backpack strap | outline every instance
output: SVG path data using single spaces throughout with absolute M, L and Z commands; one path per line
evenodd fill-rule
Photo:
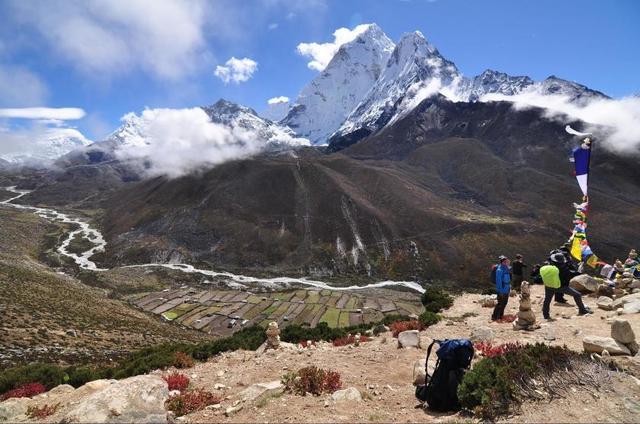
M 425 385 L 427 382 L 427 378 L 431 377 L 428 372 L 428 363 L 431 352 L 434 344 L 436 343 L 440 344 L 441 341 L 439 340 L 434 339 L 429 346 L 428 346 L 426 359 L 425 364 Z

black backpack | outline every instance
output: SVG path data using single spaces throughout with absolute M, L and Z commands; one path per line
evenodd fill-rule
M 425 365 L 425 384 L 416 387 L 415 396 L 422 402 L 426 402 L 429 408 L 436 411 L 455 411 L 460 409 L 457 393 L 457 389 L 470 365 L 474 355 L 473 344 L 467 339 L 453 339 L 451 340 L 435 340 L 429 345 Z M 438 358 L 432 377 L 428 373 L 428 363 L 432 348 L 436 342 L 440 346 L 436 352 Z
M 496 271 L 498 266 L 497 265 L 493 265 L 491 269 L 490 276 L 489 278 L 491 283 L 494 285 L 496 284 Z

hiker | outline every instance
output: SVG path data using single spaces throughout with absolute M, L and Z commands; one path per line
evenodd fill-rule
M 515 259 L 512 264 L 513 281 L 513 285 L 514 289 L 519 290 L 523 280 L 524 270 L 527 266 L 524 262 L 522 254 L 516 254 Z
M 560 268 L 566 264 L 566 257 L 561 253 L 556 253 L 550 257 L 551 263 L 542 267 L 540 272 L 545 288 L 545 296 L 543 304 L 543 317 L 547 320 L 551 320 L 550 313 L 550 303 L 557 291 L 573 296 L 575 302 L 578 307 L 578 315 L 583 315 L 590 314 L 593 312 L 583 304 L 582 297 L 580 293 L 571 287 L 562 285 L 560 276 L 561 272 Z
M 500 262 L 496 265 L 495 272 L 495 280 L 497 295 L 497 303 L 493 311 L 492 320 L 495 321 L 502 319 L 504 314 L 504 311 L 507 305 L 511 288 L 510 285 L 511 279 L 510 261 L 506 256 L 502 255 L 498 258 Z
M 530 275 L 530 278 L 533 284 L 541 285 L 543 283 L 542 279 L 540 275 L 540 268 L 545 265 L 549 263 L 548 262 L 544 262 L 541 266 L 541 264 L 535 264 L 532 268 Z
M 638 265 L 638 255 L 635 249 L 631 249 L 626 260 L 624 264 L 624 267 L 628 269 L 630 268 L 632 269 Z
M 550 257 L 558 253 L 562 254 L 565 258 L 565 263 L 560 269 L 561 285 L 568 287 L 571 279 L 576 276 L 580 274 L 577 269 L 573 263 L 569 248 L 567 243 L 560 248 L 550 252 Z M 561 292 L 556 292 L 555 297 L 555 302 L 561 304 L 567 305 L 568 301 L 564 298 L 564 294 Z

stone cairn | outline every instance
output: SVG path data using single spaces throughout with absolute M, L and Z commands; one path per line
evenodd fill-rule
M 280 331 L 277 322 L 273 321 L 268 324 L 266 332 L 267 339 L 266 342 L 266 349 L 278 349 L 280 346 Z
M 517 315 L 517 320 L 513 322 L 514 330 L 533 330 L 541 327 L 536 322 L 536 317 L 531 308 L 531 304 L 529 283 L 523 280 L 521 287 L 519 311 Z

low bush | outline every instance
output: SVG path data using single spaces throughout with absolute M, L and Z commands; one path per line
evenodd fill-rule
M 511 345 L 490 349 L 490 355 L 478 362 L 464 377 L 458 389 L 458 397 L 462 407 L 473 412 L 482 419 L 491 420 L 514 411 L 524 399 L 543 399 L 540 394 L 552 394 L 559 396 L 573 385 L 583 390 L 600 387 L 603 381 L 610 381 L 609 371 L 600 364 L 596 364 L 583 354 L 579 354 L 562 347 L 550 346 L 538 343 L 534 345 Z M 487 349 L 481 345 L 479 349 Z
M 495 346 L 488 342 L 479 342 L 474 344 L 474 349 L 478 352 L 483 356 L 493 358 L 491 357 L 500 356 L 510 352 L 515 351 L 522 348 L 522 345 L 518 343 L 507 343 Z
M 177 417 L 192 413 L 203 409 L 210 405 L 219 404 L 222 400 L 222 398 L 210 392 L 203 389 L 194 389 L 172 396 L 167 400 L 165 405 L 168 410 L 173 412 Z
M 10 398 L 22 398 L 26 397 L 30 398 L 39 394 L 46 392 L 47 388 L 43 384 L 39 383 L 29 383 L 21 386 L 12 390 L 8 391 L 1 396 L 0 397 L 0 402 Z
M 428 287 L 422 295 L 421 297 L 421 301 L 424 306 L 426 311 L 437 313 L 444 309 L 447 309 L 453 305 L 453 298 L 448 294 L 442 290 L 438 288 L 432 287 Z
M 188 354 L 179 350 L 178 352 L 175 352 L 174 357 L 173 366 L 180 369 L 186 368 L 190 368 L 194 366 L 194 359 Z
M 27 417 L 34 419 L 43 419 L 48 417 L 56 412 L 60 404 L 50 405 L 46 404 L 40 407 L 34 406 L 28 406 L 26 413 Z
M 295 372 L 286 373 L 283 377 L 282 382 L 286 390 L 296 394 L 304 396 L 308 393 L 315 395 L 320 395 L 324 393 L 332 393 L 340 389 L 342 386 L 340 375 L 338 372 L 326 370 L 313 366 L 302 368 Z
M 338 338 L 332 341 L 333 345 L 333 346 L 338 347 L 343 346 L 350 345 L 355 343 L 355 336 L 353 335 L 348 335 L 345 337 Z M 368 337 L 364 335 L 360 336 L 360 343 L 368 342 L 372 339 Z
M 175 390 L 184 391 L 189 386 L 190 380 L 186 375 L 178 372 L 173 372 L 173 373 L 163 376 L 163 379 L 167 382 L 168 388 L 171 391 Z
M 424 329 L 423 325 L 417 320 L 411 320 L 409 321 L 403 321 L 395 322 L 391 323 L 390 328 L 393 337 L 396 338 L 398 337 L 399 333 L 410 330 L 419 330 L 419 331 Z
M 133 352 L 115 366 L 101 368 L 79 367 L 66 367 L 48 364 L 35 364 L 5 369 L 0 375 L 0 396 L 27 383 L 37 382 L 45 386 L 47 390 L 64 383 L 77 387 L 97 379 L 111 378 L 120 379 L 148 373 L 156 369 L 164 369 L 174 365 L 176 357 L 176 352 L 182 352 L 198 360 L 204 360 L 223 352 L 241 349 L 248 350 L 255 350 L 267 339 L 263 329 L 255 326 L 238 331 L 231 336 L 210 341 L 194 344 L 178 343 L 157 345 Z
M 425 328 L 437 324 L 442 318 L 442 316 L 436 313 L 426 310 L 419 316 L 419 321 L 421 325 Z

